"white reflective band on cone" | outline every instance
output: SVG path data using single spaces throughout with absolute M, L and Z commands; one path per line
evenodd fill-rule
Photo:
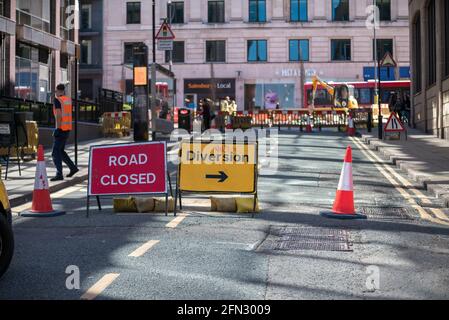
M 352 167 L 352 163 L 347 163 L 345 162 L 343 166 L 342 170 L 338 187 L 338 190 L 343 191 L 353 191 Z
M 37 164 L 36 174 L 35 181 L 34 190 L 43 190 L 48 189 L 48 181 L 46 171 L 45 162 L 43 161 L 38 161 Z

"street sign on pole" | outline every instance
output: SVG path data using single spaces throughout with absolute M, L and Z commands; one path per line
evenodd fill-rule
M 397 64 L 392 55 L 390 52 L 387 52 L 384 56 L 380 63 L 381 67 L 397 67 Z
M 173 50 L 173 40 L 158 40 L 158 50 L 161 51 L 169 51 Z
M 395 113 L 393 111 L 390 116 L 384 129 L 385 132 L 402 132 L 406 130 L 403 124 Z
M 164 21 L 161 26 L 156 36 L 156 40 L 174 40 L 175 38 L 175 36 L 168 23 L 166 22 L 168 21 Z

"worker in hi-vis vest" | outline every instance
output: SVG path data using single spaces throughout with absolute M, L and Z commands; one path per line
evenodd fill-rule
M 56 96 L 54 102 L 53 111 L 55 118 L 56 128 L 53 135 L 54 140 L 52 156 L 57 172 L 55 177 L 50 180 L 53 181 L 57 181 L 64 180 L 62 165 L 62 161 L 70 168 L 70 172 L 66 177 L 73 177 L 79 170 L 64 150 L 72 128 L 72 101 L 69 97 L 65 96 L 65 87 L 63 84 L 59 84 L 56 89 Z

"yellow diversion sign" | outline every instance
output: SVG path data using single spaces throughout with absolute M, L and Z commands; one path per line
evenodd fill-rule
M 256 193 L 257 185 L 257 143 L 244 144 L 195 142 L 181 142 L 178 182 L 179 190 L 188 192 L 223 193 Z

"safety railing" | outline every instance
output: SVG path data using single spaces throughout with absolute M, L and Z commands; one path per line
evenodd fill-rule
M 308 127 L 316 128 L 321 131 L 324 128 L 337 128 L 342 131 L 348 123 L 349 112 L 343 109 L 328 109 L 317 109 L 311 110 L 307 109 L 293 110 L 268 110 L 251 112 L 247 111 L 240 111 L 232 115 L 221 113 L 217 116 L 215 121 L 217 129 L 222 129 L 230 127 L 243 130 L 255 127 L 263 128 L 268 127 L 289 128 L 300 128 L 301 131 Z M 357 127 L 367 127 L 369 122 L 373 120 L 372 109 L 357 109 L 351 111 L 351 115 Z

